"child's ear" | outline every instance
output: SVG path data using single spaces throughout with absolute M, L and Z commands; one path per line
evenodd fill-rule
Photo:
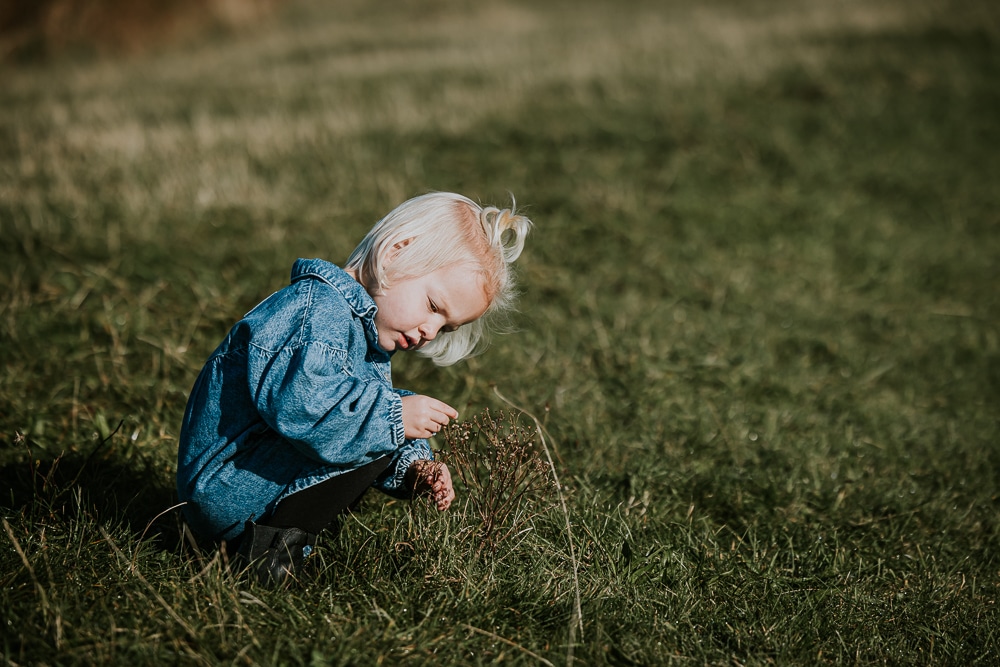
M 402 250 L 404 248 L 409 245 L 412 239 L 404 239 L 394 244 L 387 252 L 383 263 L 386 265 L 396 258 Z

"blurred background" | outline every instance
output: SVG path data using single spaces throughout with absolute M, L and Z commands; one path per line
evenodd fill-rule
M 211 31 L 230 31 L 259 23 L 280 4 L 279 0 L 171 0 L 163 2 L 140 0 L 129 2 L 122 0 L 40 0 L 36 2 L 20 2 L 9 0 L 0 5 L 0 57 L 7 61 L 27 62 L 81 53 L 111 56 L 132 55 Z

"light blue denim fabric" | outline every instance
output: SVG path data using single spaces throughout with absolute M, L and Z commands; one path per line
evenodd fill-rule
M 243 531 L 245 520 L 266 518 L 282 498 L 391 453 L 394 459 L 374 487 L 399 498 L 408 496 L 403 477 L 414 460 L 433 458 L 427 440 L 405 440 L 401 397 L 410 393 L 391 387 L 390 356 L 378 346 L 375 322 L 376 305 L 361 285 L 340 268 L 324 260 L 299 260 L 293 266 L 290 285 L 267 298 L 237 323 L 207 361 L 192 390 L 181 429 L 178 458 L 177 487 L 187 522 L 198 538 L 210 540 L 232 539 Z

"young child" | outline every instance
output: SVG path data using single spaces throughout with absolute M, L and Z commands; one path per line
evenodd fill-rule
M 188 525 L 200 539 L 222 543 L 258 576 L 278 585 L 297 572 L 321 529 L 336 526 L 339 517 L 371 486 L 402 499 L 419 492 L 430 493 L 439 510 L 447 509 L 455 496 L 448 467 L 435 461 L 427 440 L 459 414 L 443 401 L 392 387 L 389 358 L 397 351 L 419 351 L 440 365 L 450 365 L 476 352 L 485 342 L 489 320 L 513 307 L 514 289 L 511 265 L 521 253 L 531 222 L 511 209 L 484 208 L 458 194 L 432 193 L 406 201 L 377 223 L 351 255 L 344 269 L 319 259 L 295 261 L 290 285 L 270 296 L 237 323 L 207 361 L 191 392 L 181 430 L 176 484 Z

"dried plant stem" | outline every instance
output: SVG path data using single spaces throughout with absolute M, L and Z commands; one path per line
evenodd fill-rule
M 553 482 L 548 472 L 549 466 L 532 445 L 535 439 L 535 431 L 522 428 L 517 423 L 514 412 L 494 418 L 488 411 L 469 422 L 448 429 L 445 435 L 448 455 L 455 468 L 455 473 L 469 492 L 469 506 L 479 519 L 476 551 L 493 555 L 512 535 L 519 534 L 530 525 L 532 520 L 555 505 L 554 497 L 549 498 Z
M 550 667 L 555 667 L 553 663 L 547 660 L 541 656 L 526 648 L 508 639 L 496 634 L 465 623 L 460 624 L 469 631 L 481 634 L 506 644 L 523 652 L 541 663 Z
M 569 513 L 556 470 L 544 433 L 544 429 L 539 419 L 531 413 L 516 405 L 502 394 L 494 384 L 493 391 L 498 397 L 514 409 L 531 418 L 535 425 L 544 452 L 548 461 L 564 516 L 573 570 L 574 592 L 575 598 L 574 615 L 570 625 L 570 634 L 567 661 L 568 666 L 573 663 L 573 650 L 577 628 L 579 627 L 581 642 L 583 638 L 583 626 L 580 589 L 578 573 L 578 564 L 576 556 Z
M 141 543 L 144 538 L 151 527 L 158 519 L 169 512 L 184 506 L 188 504 L 186 501 L 174 505 L 160 512 L 148 522 L 145 528 L 139 538 L 137 543 Z M 135 571 L 136 567 L 136 560 L 138 557 L 138 550 L 136 550 L 130 563 L 130 571 Z

